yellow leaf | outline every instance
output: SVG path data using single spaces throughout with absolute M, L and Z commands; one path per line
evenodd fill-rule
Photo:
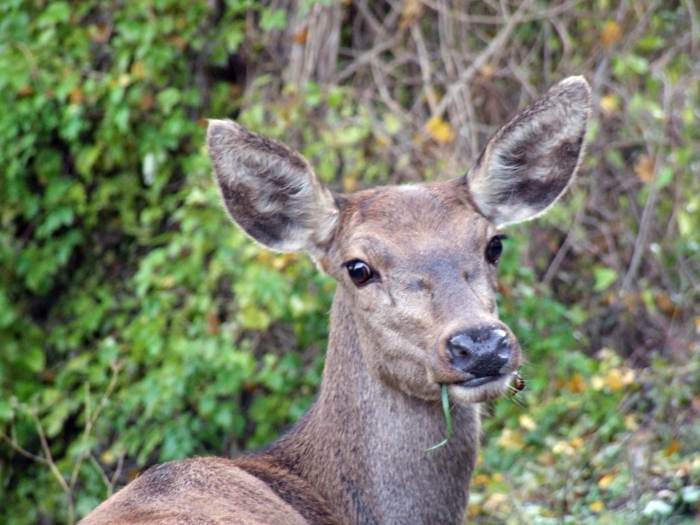
M 560 455 L 572 456 L 575 454 L 575 450 L 568 442 L 564 441 L 557 441 L 552 448 L 553 453 Z
M 490 482 L 490 477 L 486 474 L 481 474 L 475 475 L 471 483 L 474 485 L 486 485 Z
M 634 382 L 635 376 L 634 371 L 628 368 L 620 369 L 616 368 L 609 371 L 605 379 L 605 383 L 608 388 L 613 391 L 618 391 L 623 389 Z
M 603 476 L 602 476 L 597 483 L 599 488 L 604 489 L 605 489 L 615 480 L 615 476 L 612 474 L 608 474 Z
M 620 25 L 615 21 L 608 21 L 604 26 L 601 35 L 601 43 L 607 48 L 608 48 L 622 40 L 622 29 Z
M 619 112 L 619 105 L 617 100 L 614 96 L 610 95 L 606 95 L 600 98 L 599 105 L 601 110 L 604 116 L 609 117 L 613 116 Z
M 632 431 L 636 431 L 639 426 L 636 416 L 632 414 L 628 414 L 624 419 L 624 425 L 627 430 Z
M 576 437 L 569 442 L 569 445 L 574 449 L 579 449 L 583 446 L 584 442 L 582 438 L 580 437 Z
M 524 442 L 520 433 L 520 432 L 510 429 L 504 429 L 502 434 L 497 441 L 498 445 L 506 449 L 514 450 L 518 451 L 524 449 Z
M 595 513 L 597 513 L 602 512 L 605 508 L 604 503 L 600 500 L 593 502 L 590 506 L 590 510 Z
M 509 498 L 506 494 L 498 493 L 494 493 L 489 495 L 483 506 L 484 509 L 494 511 L 496 510 L 507 502 L 508 502 Z
M 592 388 L 596 391 L 599 391 L 603 389 L 605 385 L 605 382 L 603 378 L 597 375 L 596 375 L 591 378 L 591 384 Z
M 519 416 L 519 422 L 520 426 L 526 430 L 530 431 L 534 431 L 537 427 L 535 421 L 528 415 L 524 414 Z
M 113 465 L 116 461 L 117 460 L 116 456 L 111 450 L 107 449 L 100 455 L 100 459 L 102 463 L 109 466 Z
M 353 193 L 357 188 L 358 181 L 357 177 L 352 175 L 347 176 L 343 177 L 342 182 L 343 191 L 346 193 Z
M 451 125 L 443 120 L 440 116 L 434 116 L 425 125 L 425 131 L 437 142 L 443 144 L 452 142 L 455 138 L 453 130 Z

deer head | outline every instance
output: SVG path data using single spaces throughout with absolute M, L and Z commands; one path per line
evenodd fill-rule
M 584 79 L 572 76 L 551 89 L 546 95 L 497 132 L 485 148 L 476 165 L 467 174 L 445 182 L 376 188 L 349 195 L 331 192 L 319 182 L 308 162 L 285 146 L 251 132 L 230 121 L 210 121 L 207 141 L 225 206 L 233 220 L 253 239 L 274 251 L 307 251 L 322 270 L 338 280 L 337 301 L 343 301 L 353 324 L 364 363 L 374 377 L 409 396 L 427 400 L 439 399 L 441 384 L 448 384 L 450 397 L 460 403 L 482 402 L 500 395 L 521 365 L 521 349 L 511 330 L 498 319 L 496 304 L 496 268 L 502 249 L 499 227 L 537 217 L 558 199 L 572 179 L 580 161 L 590 109 L 590 91 Z M 352 341 L 339 341 L 339 345 L 357 346 Z

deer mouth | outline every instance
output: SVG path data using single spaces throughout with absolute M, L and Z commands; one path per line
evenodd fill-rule
M 500 375 L 492 376 L 476 377 L 462 382 L 456 383 L 456 385 L 469 388 L 474 388 L 496 381 L 505 377 L 504 375 Z
M 512 379 L 513 373 L 476 377 L 465 381 L 455 382 L 450 384 L 450 392 L 455 400 L 462 403 L 481 403 L 493 400 L 501 396 L 507 391 L 508 385 Z

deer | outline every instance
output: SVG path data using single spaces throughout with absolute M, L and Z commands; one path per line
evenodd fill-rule
M 223 204 L 234 223 L 256 242 L 276 252 L 307 252 L 321 270 L 336 280 L 324 370 L 317 398 L 305 414 L 280 439 L 263 449 L 237 458 L 205 457 L 185 459 L 151 467 L 82 520 L 82 525 L 114 524 L 367 525 L 396 524 L 464 524 L 480 439 L 480 405 L 506 393 L 522 365 L 522 351 L 514 334 L 498 317 L 496 271 L 503 248 L 501 227 L 541 216 L 566 190 L 580 166 L 591 108 L 591 91 L 584 77 L 563 79 L 494 134 L 467 174 L 444 181 L 378 187 L 347 194 L 332 191 L 320 183 L 307 160 L 281 143 L 255 133 L 230 120 L 209 120 L 206 140 Z M 448 395 L 453 432 L 442 448 L 430 447 L 444 438 L 448 427 L 440 402 L 443 389 Z

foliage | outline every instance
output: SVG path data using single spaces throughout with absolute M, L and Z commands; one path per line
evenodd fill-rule
M 331 77 L 286 82 L 291 53 L 319 36 L 296 25 L 294 13 L 245 0 L 121 2 L 8 0 L 0 6 L 0 334 L 0 520 L 6 524 L 72 523 L 149 464 L 193 455 L 232 454 L 267 443 L 305 411 L 319 382 L 333 282 L 319 273 L 305 256 L 269 254 L 243 237 L 222 212 L 203 145 L 206 116 L 229 117 L 300 150 L 329 185 L 349 192 L 380 183 L 448 178 L 475 160 L 484 141 L 518 108 L 565 74 L 585 73 L 594 87 L 595 111 L 583 176 L 562 205 L 538 222 L 514 228 L 501 267 L 501 312 L 521 341 L 530 362 L 523 369 L 526 392 L 488 405 L 485 446 L 472 496 L 471 518 L 486 523 L 690 523 L 698 516 L 700 386 L 700 295 L 700 151 L 700 74 L 696 61 L 698 14 L 691 2 L 669 3 L 586 1 L 576 5 L 529 2 L 464 2 L 461 11 L 416 1 L 344 3 L 335 27 L 341 50 Z M 303 2 L 299 18 L 333 11 L 333 2 Z

